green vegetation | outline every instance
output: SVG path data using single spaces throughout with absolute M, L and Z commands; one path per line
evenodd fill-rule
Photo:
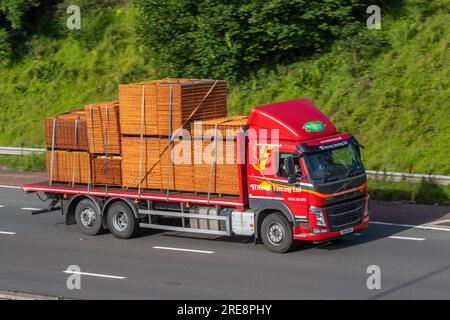
M 229 102 L 231 114 L 246 114 L 253 106 L 275 101 L 303 97 L 310 99 L 336 124 L 339 130 L 352 132 L 366 148 L 363 152 L 364 162 L 367 168 L 382 170 L 450 175 L 450 116 L 450 4 L 440 9 L 435 7 L 431 13 L 424 14 L 412 1 L 406 1 L 405 7 L 395 16 L 384 15 L 381 30 L 362 30 L 356 44 L 346 41 L 340 41 L 328 52 L 285 66 L 280 66 L 275 70 L 262 69 L 251 80 L 237 84 L 231 89 Z
M 450 135 L 450 0 L 396 0 L 386 4 L 378 2 L 382 9 L 382 30 L 370 30 L 365 27 L 364 1 L 348 0 L 305 1 L 257 0 L 234 1 L 230 0 L 172 0 L 161 6 L 161 1 L 77 0 L 82 12 L 81 30 L 66 29 L 67 7 L 72 1 L 0 0 L 0 145 L 11 146 L 43 147 L 43 120 L 47 116 L 71 109 L 78 109 L 89 102 L 117 98 L 117 84 L 168 76 L 205 77 L 223 77 L 230 81 L 229 101 L 230 114 L 246 114 L 253 106 L 281 100 L 307 97 L 335 122 L 339 130 L 353 132 L 366 148 L 362 153 L 367 169 L 450 175 L 449 147 Z M 377 196 L 401 194 L 395 190 L 406 190 L 400 198 L 409 198 L 414 192 L 419 200 L 424 192 L 416 192 L 420 184 L 375 181 L 370 189 Z M 28 169 L 41 169 L 45 165 L 43 157 L 0 157 L 0 163 Z M 293 9 L 301 4 L 301 15 Z M 449 190 L 443 187 L 446 196 Z
M 309 55 L 314 52 L 319 52 L 335 40 L 343 38 L 355 33 L 363 25 L 365 10 L 368 5 L 377 3 L 377 1 L 349 0 L 243 0 L 235 1 L 213 0 L 170 0 L 163 3 L 158 0 L 135 0 L 142 14 L 138 24 L 138 31 L 148 49 L 150 59 L 157 65 L 156 74 L 164 77 L 169 74 L 176 77 L 199 77 L 226 78 L 230 80 L 239 79 L 264 65 L 273 66 L 278 63 L 285 63 L 293 58 Z
M 19 170 L 30 171 L 42 171 L 46 166 L 46 158 L 45 153 L 44 155 L 18 156 L 0 156 L 0 166 L 3 165 L 14 168 Z
M 64 12 L 70 1 L 57 6 L 51 21 L 58 27 L 51 27 L 59 30 L 55 35 L 53 32 L 36 34 L 26 42 L 26 54 L 16 54 L 6 65 L 0 66 L 0 146 L 11 146 L 43 147 L 44 131 L 43 125 L 45 117 L 68 110 L 80 109 L 87 103 L 117 98 L 117 84 L 151 78 L 152 73 L 149 65 L 144 62 L 141 52 L 142 48 L 138 43 L 138 36 L 133 29 L 137 12 L 133 6 L 127 5 L 104 6 L 92 5 L 90 1 L 78 1 L 83 12 L 81 30 L 68 30 L 65 25 L 68 15 Z
M 399 200 L 413 201 L 423 203 L 450 203 L 450 185 L 439 185 L 425 181 L 421 183 L 400 181 L 386 181 L 369 179 L 369 193 L 373 199 L 398 201 Z

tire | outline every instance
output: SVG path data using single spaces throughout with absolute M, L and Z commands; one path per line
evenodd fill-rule
M 129 205 L 123 202 L 116 202 L 109 207 L 107 211 L 107 220 L 109 229 L 114 236 L 121 239 L 126 239 L 134 237 L 138 234 L 140 230 L 139 226 L 139 222 Z
M 77 205 L 75 211 L 75 217 L 77 225 L 81 232 L 88 235 L 93 236 L 103 233 L 105 231 L 102 226 L 102 218 L 98 209 L 96 205 L 92 200 L 88 199 L 82 199 Z
M 293 249 L 295 245 L 295 241 L 293 239 L 292 231 L 292 227 L 283 215 L 277 212 L 269 215 L 262 221 L 261 228 L 261 237 L 265 246 L 270 250 L 277 253 L 284 253 L 289 251 Z

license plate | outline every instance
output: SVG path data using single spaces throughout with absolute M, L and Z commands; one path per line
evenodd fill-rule
M 351 228 L 344 229 L 340 231 L 340 235 L 343 235 L 353 232 L 353 227 Z

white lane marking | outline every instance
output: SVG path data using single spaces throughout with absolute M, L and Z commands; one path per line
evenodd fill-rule
M 5 206 L 4 205 L 0 205 L 0 208 L 4 208 Z
M 354 236 L 360 236 L 363 234 L 361 233 L 353 233 Z
M 122 280 L 127 278 L 126 277 L 120 276 L 109 275 L 103 274 L 90 273 L 84 272 L 80 272 L 68 270 L 62 271 L 62 272 L 68 274 L 75 274 L 89 276 L 105 278 L 116 279 Z
M 427 239 L 424 238 L 420 238 L 410 237 L 394 236 L 390 236 L 387 238 L 396 239 L 405 240 L 422 241 Z
M 43 210 L 39 208 L 35 208 L 23 207 L 25 208 L 21 208 L 21 210 L 34 211 Z
M 382 222 L 370 222 L 370 224 L 374 224 L 385 225 L 395 226 L 411 228 L 419 229 L 428 230 L 445 231 L 450 232 L 450 228 L 440 227 L 436 227 L 425 225 L 414 225 L 402 224 L 398 224 Z
M 212 251 L 201 250 L 189 249 L 180 248 L 168 247 L 155 246 L 152 248 L 156 249 L 165 250 L 180 251 L 187 252 L 202 253 L 209 254 L 213 254 L 216 252 Z
M 0 231 L 0 234 L 9 235 L 14 235 L 17 233 L 15 232 L 10 232 L 4 231 Z
M 443 219 L 445 220 L 441 220 L 437 221 L 437 224 L 448 223 L 450 223 L 450 219 Z
M 16 189 L 21 189 L 21 187 L 13 186 L 4 185 L 0 185 L 0 188 Z

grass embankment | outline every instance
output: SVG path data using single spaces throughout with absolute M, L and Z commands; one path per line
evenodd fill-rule
M 445 1 L 431 1 L 426 10 L 416 5 L 414 0 L 409 0 L 393 11 L 383 11 L 381 30 L 362 29 L 357 38 L 338 42 L 328 51 L 308 59 L 280 66 L 274 70 L 260 70 L 250 79 L 232 84 L 229 91 L 229 114 L 246 114 L 253 106 L 281 100 L 307 97 L 335 122 L 339 130 L 353 132 L 366 147 L 362 154 L 367 169 L 450 175 L 449 147 L 450 135 L 449 109 L 450 104 L 450 13 Z M 149 64 L 144 60 L 135 29 L 136 10 L 128 3 L 106 8 L 95 8 L 83 11 L 82 30 L 67 30 L 54 36 L 50 33 L 37 34 L 27 45 L 28 52 L 5 66 L 0 66 L 0 145 L 9 146 L 43 147 L 43 121 L 45 117 L 70 109 L 75 109 L 91 102 L 117 98 L 117 84 L 153 78 L 153 73 Z M 421 184 L 397 182 L 371 181 L 371 192 L 378 198 L 414 200 L 449 200 L 449 187 L 425 188 Z M 0 163 L 28 170 L 44 169 L 44 156 L 33 157 L 0 157 Z M 57 19 L 60 28 L 64 29 L 66 14 Z
M 360 39 L 372 40 L 366 46 L 360 40 L 360 49 L 353 52 L 351 43 L 342 42 L 334 46 L 331 51 L 308 60 L 281 67 L 274 71 L 262 70 L 253 80 L 233 86 L 230 96 L 230 109 L 233 114 L 246 114 L 253 106 L 269 102 L 302 97 L 310 99 L 336 124 L 339 130 L 352 132 L 366 148 L 363 152 L 364 163 L 368 169 L 393 171 L 450 175 L 450 31 L 450 13 L 448 8 L 425 14 L 413 6 L 407 4 L 394 16 L 383 15 L 381 30 L 361 30 Z
M 422 203 L 430 203 L 435 204 L 437 203 L 450 204 L 450 185 L 440 185 L 428 182 L 421 182 L 389 181 L 369 179 L 369 192 L 372 198 L 373 199 L 382 200 L 397 201 L 401 200 Z
M 69 110 L 79 109 L 88 103 L 108 100 L 117 98 L 117 84 L 151 78 L 151 68 L 141 59 L 140 49 L 134 29 L 136 11 L 131 5 L 121 6 L 94 8 L 88 11 L 83 11 L 81 30 L 70 30 L 65 27 L 67 15 L 64 11 L 60 18 L 56 17 L 54 21 L 62 31 L 55 35 L 45 33 L 36 35 L 27 45 L 28 52 L 5 66 L 0 66 L 0 146 L 44 147 L 44 121 L 45 117 Z M 21 161 L 8 160 L 7 163 L 20 165 Z

